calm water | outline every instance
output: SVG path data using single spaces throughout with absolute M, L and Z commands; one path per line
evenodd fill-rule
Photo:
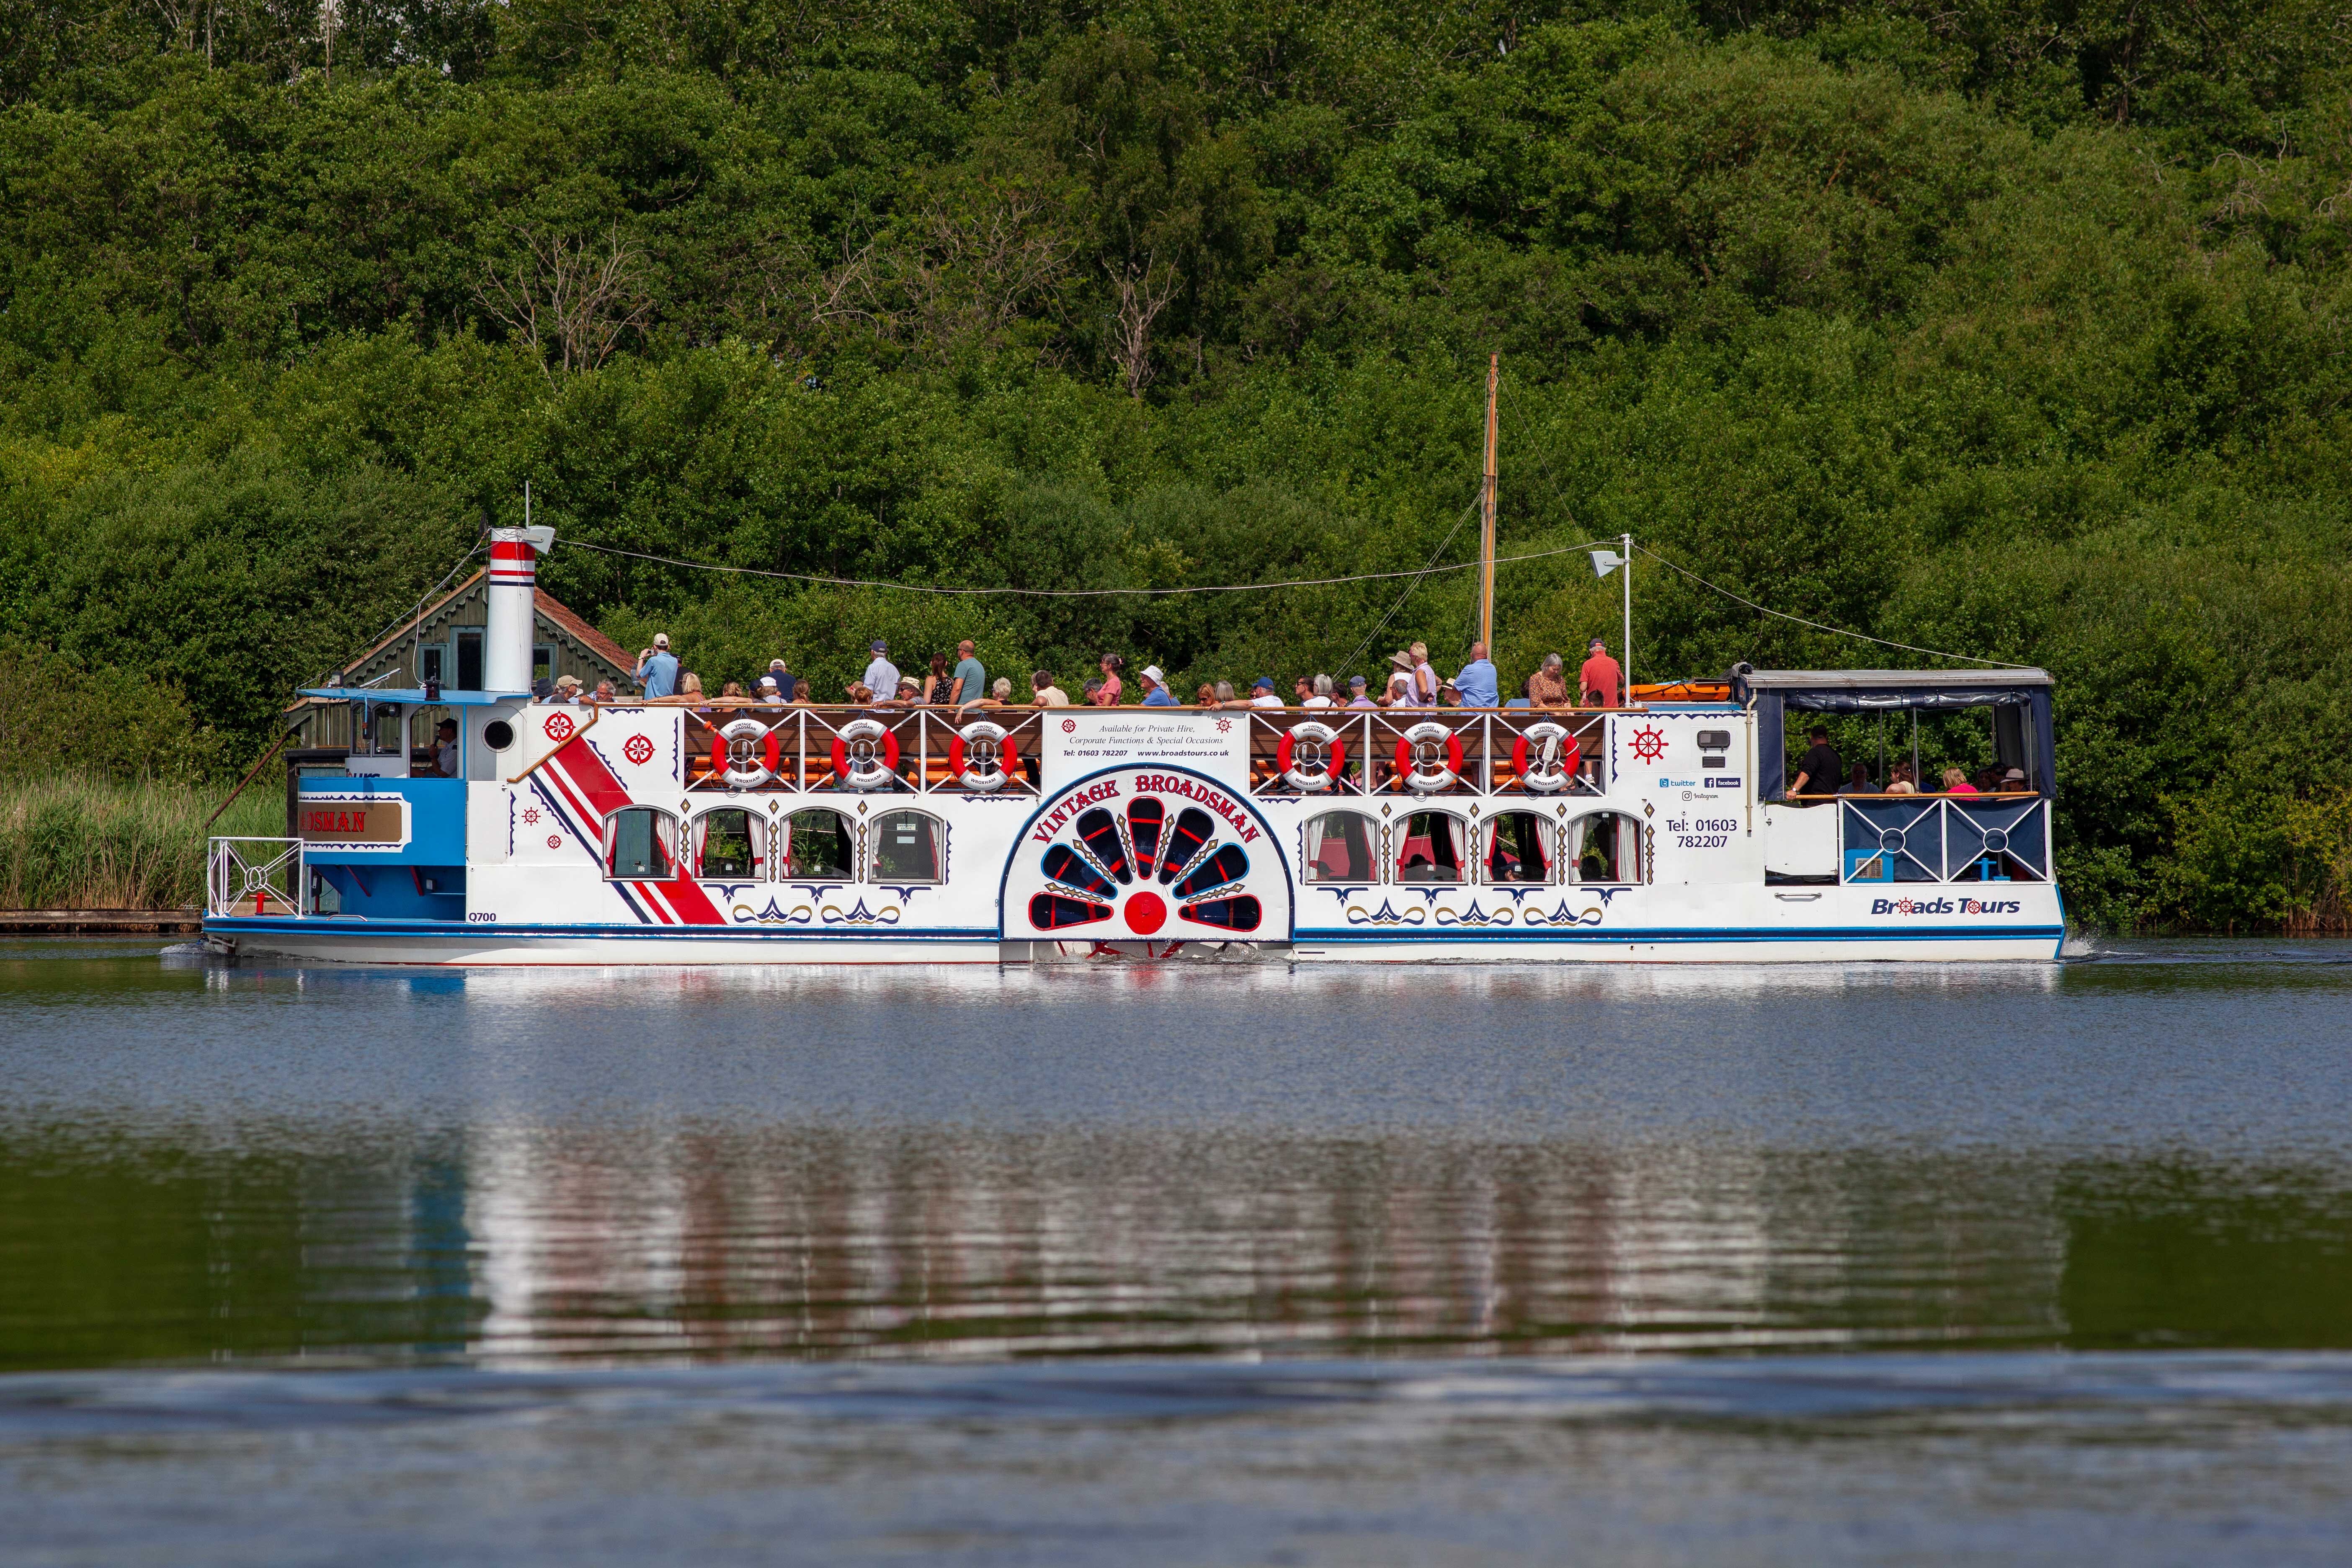
M 404 973 L 212 966 L 143 944 L 0 944 L 0 1558 L 14 1562 L 1532 1562 L 1588 1553 L 1647 1561 L 2343 1561 L 2352 1542 L 2352 946 L 2132 942 L 2026 970 L 1334 971 L 1223 966 L 1016 972 Z

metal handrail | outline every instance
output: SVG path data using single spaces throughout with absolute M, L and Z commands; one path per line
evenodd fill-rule
M 306 842 L 296 837 L 216 837 L 208 841 L 206 888 L 208 913 L 224 916 L 238 914 L 248 897 L 253 900 L 252 915 L 303 918 L 308 880 Z M 247 845 L 278 846 L 278 852 L 266 859 L 250 858 L 239 847 Z M 279 876 L 291 863 L 291 879 Z M 283 889 L 273 884 L 273 878 L 287 884 Z M 273 910 L 269 906 L 273 900 L 281 907 Z

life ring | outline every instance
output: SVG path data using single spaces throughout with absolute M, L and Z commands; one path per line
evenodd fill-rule
M 732 788 L 753 788 L 775 778 L 780 760 L 780 739 L 773 730 L 747 717 L 729 722 L 716 731 L 712 754 L 712 772 Z M 757 747 L 745 743 L 739 756 L 736 742 L 756 742 Z
M 1512 756 L 1513 767 L 1526 790 L 1537 793 L 1554 793 L 1566 788 L 1580 765 L 1580 751 L 1576 740 L 1564 726 L 1545 721 L 1529 726 L 1515 742 Z
M 1440 722 L 1422 722 L 1408 728 L 1398 740 L 1394 755 L 1394 769 L 1411 791 L 1425 794 L 1445 790 L 1456 782 L 1464 764 L 1464 752 L 1458 734 Z M 1432 760 L 1425 772 L 1417 749 L 1422 745 L 1442 742 L 1444 748 L 1443 765 Z
M 895 781 L 901 751 L 897 736 L 879 721 L 860 718 L 842 727 L 831 747 L 835 775 L 846 787 L 863 792 L 885 787 Z
M 1318 792 L 1333 788 L 1341 775 L 1345 758 L 1344 743 L 1332 727 L 1310 720 L 1295 725 L 1281 736 L 1277 746 L 1276 769 L 1293 788 L 1305 792 Z M 1323 762 L 1319 773 L 1294 765 L 1295 743 L 1302 741 L 1323 747 Z
M 984 720 L 965 726 L 949 739 L 948 771 L 969 790 L 992 794 L 1012 781 L 1013 764 L 1010 737 L 1004 727 Z M 966 750 L 972 742 L 993 742 L 992 763 L 979 766 L 967 765 L 972 760 Z M 992 765 L 994 772 L 986 771 L 986 765 Z

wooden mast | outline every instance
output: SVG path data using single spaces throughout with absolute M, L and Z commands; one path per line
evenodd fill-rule
M 1494 657 L 1493 623 L 1495 580 L 1497 469 L 1497 396 L 1499 374 L 1499 353 L 1491 354 L 1486 409 L 1484 470 L 1481 500 L 1482 512 L 1479 638 L 1485 644 L 1489 659 Z

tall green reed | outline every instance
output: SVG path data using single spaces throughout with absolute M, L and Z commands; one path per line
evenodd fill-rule
M 282 779 L 266 776 L 254 782 L 207 834 L 205 824 L 230 785 L 116 782 L 68 776 L 0 782 L 0 909 L 178 909 L 203 902 L 205 841 L 210 835 L 278 837 L 285 832 Z

